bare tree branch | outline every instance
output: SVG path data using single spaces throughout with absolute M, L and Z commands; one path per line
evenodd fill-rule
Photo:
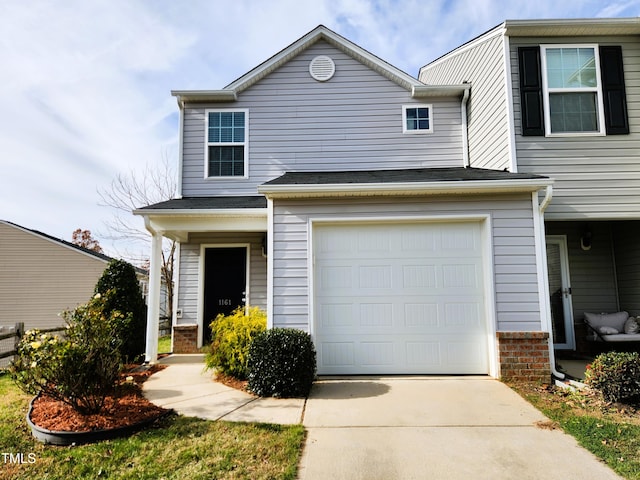
M 129 245 L 135 243 L 150 249 L 150 235 L 142 225 L 141 220 L 133 215 L 132 211 L 139 208 L 175 198 L 178 190 L 176 171 L 165 151 L 159 164 L 147 164 L 142 172 L 131 170 L 126 174 L 118 174 L 113 180 L 108 188 L 97 191 L 100 198 L 99 205 L 112 209 L 113 214 L 110 220 L 104 222 L 107 232 L 102 237 Z M 173 294 L 173 268 L 176 249 L 175 241 L 168 239 L 163 239 L 163 246 L 161 272 L 167 289 L 168 303 L 167 307 L 169 316 L 172 310 Z M 139 254 L 134 256 L 126 252 L 123 256 L 136 265 L 143 265 L 148 262 L 148 258 L 140 258 Z

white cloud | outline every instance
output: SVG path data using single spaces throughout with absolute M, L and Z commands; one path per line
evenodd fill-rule
M 100 231 L 110 212 L 98 206 L 97 188 L 106 188 L 116 174 L 142 168 L 148 163 L 160 160 L 164 152 L 177 153 L 177 108 L 170 89 L 216 89 L 224 87 L 321 23 L 385 60 L 415 76 L 422 65 L 509 18 L 548 18 L 640 15 L 640 0 L 611 2 L 603 7 L 599 0 L 572 1 L 542 0 L 534 2 L 506 2 L 498 0 L 277 0 L 212 0 L 133 2 L 126 0 L 69 0 L 64 2 L 37 1 L 23 2 L 0 2 L 0 61 L 3 73 L 0 77 L 0 102 L 3 114 L 0 118 L 0 217 L 68 240 L 73 230 L 80 227 Z

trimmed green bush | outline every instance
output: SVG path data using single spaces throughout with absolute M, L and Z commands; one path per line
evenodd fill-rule
M 248 389 L 259 396 L 268 397 L 307 397 L 316 375 L 316 352 L 310 336 L 305 332 L 295 329 L 274 328 L 263 332 L 254 339 L 249 350 L 248 367 L 249 371 L 248 380 Z
M 210 350 L 206 356 L 205 361 L 208 368 L 214 368 L 219 372 L 242 380 L 246 379 L 248 374 L 247 363 L 250 345 L 253 338 L 266 329 L 266 313 L 257 307 L 247 308 L 239 307 L 227 316 L 219 314 L 211 324 L 212 334 L 212 342 Z
M 116 310 L 107 315 L 104 314 L 104 298 L 97 295 L 88 304 L 77 307 L 74 311 L 62 313 L 68 325 L 66 331 L 60 335 L 54 335 L 33 330 L 27 331 L 17 346 L 17 353 L 10 367 L 11 375 L 18 387 L 26 393 L 33 394 L 41 393 L 68 404 L 77 411 L 84 414 L 97 413 L 102 409 L 105 399 L 114 389 L 121 367 L 120 340 L 112 335 L 115 326 L 121 324 L 127 317 Z
M 586 375 L 586 382 L 588 385 L 601 393 L 606 401 L 615 402 L 624 402 L 640 400 L 640 355 L 636 352 L 608 352 L 600 355 L 594 360 L 587 370 Z
M 130 362 L 137 362 L 144 352 L 146 339 L 146 318 L 147 310 L 137 276 L 135 268 L 125 260 L 113 260 L 109 264 L 96 284 L 94 293 L 102 295 L 105 299 L 104 305 L 105 315 L 109 316 L 114 311 L 122 312 L 128 320 L 119 322 L 114 326 L 114 332 L 121 340 L 120 352 L 123 360 Z

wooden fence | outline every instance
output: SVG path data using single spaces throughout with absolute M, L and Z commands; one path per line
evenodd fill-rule
M 9 339 L 14 338 L 13 349 L 5 352 L 0 351 L 0 359 L 14 356 L 17 352 L 16 350 L 19 342 L 25 332 L 24 327 L 24 323 L 20 322 L 21 323 L 16 323 L 12 331 L 8 333 L 0 334 L 0 341 Z M 66 330 L 66 327 L 56 327 L 54 328 L 42 329 L 38 329 L 39 332 L 44 333 L 49 333 L 53 332 Z

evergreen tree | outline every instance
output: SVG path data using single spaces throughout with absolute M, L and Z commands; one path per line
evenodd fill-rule
M 134 362 L 139 360 L 145 349 L 146 327 L 146 307 L 137 277 L 135 268 L 129 263 L 123 260 L 113 260 L 105 270 L 95 286 L 94 293 L 104 297 L 104 313 L 109 317 L 113 311 L 118 311 L 123 314 L 123 321 L 115 333 L 121 340 L 121 357 L 127 361 Z M 130 312 L 130 321 L 125 319 Z

